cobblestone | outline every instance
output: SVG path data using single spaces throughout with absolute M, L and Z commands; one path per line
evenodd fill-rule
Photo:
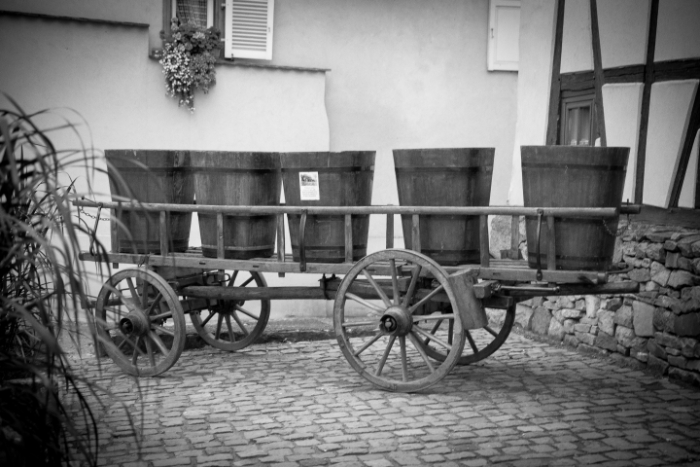
M 700 466 L 700 409 L 700 390 L 656 379 L 638 370 L 620 367 L 611 360 L 556 347 L 513 334 L 499 351 L 479 364 L 456 368 L 438 385 L 420 394 L 391 393 L 376 389 L 349 366 L 334 341 L 259 344 L 232 354 L 205 347 L 184 352 L 174 367 L 160 377 L 140 380 L 138 384 L 104 359 L 99 370 L 96 361 L 81 361 L 80 370 L 103 387 L 109 387 L 113 395 L 95 409 L 100 431 L 100 465 L 155 467 L 187 465 L 224 466 L 329 466 L 392 467 L 425 465 L 460 467 L 495 465 L 507 467 L 591 465 L 604 466 Z M 126 410 L 130 410 L 138 432 L 134 436 Z

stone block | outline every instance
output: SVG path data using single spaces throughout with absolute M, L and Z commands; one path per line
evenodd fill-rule
M 628 348 L 619 344 L 618 343 L 616 350 L 616 354 L 615 355 L 619 354 L 626 357 L 630 355 L 630 348 Z
M 556 310 L 552 310 L 552 318 L 555 320 L 559 321 L 560 323 L 563 322 L 564 319 L 562 315 L 562 310 L 560 309 L 554 309 Z
M 666 346 L 665 350 L 669 358 L 673 356 L 677 357 L 680 356 L 681 356 L 681 351 L 678 349 L 667 347 Z
M 633 322 L 635 334 L 641 337 L 651 337 L 654 333 L 653 319 L 655 307 L 646 303 L 639 301 L 635 301 L 633 305 Z
M 693 262 L 694 261 L 689 258 L 683 257 L 681 256 L 678 261 L 677 264 L 677 269 L 680 269 L 691 272 L 694 272 L 694 266 Z
M 681 381 L 685 383 L 696 387 L 700 387 L 700 373 L 697 373 L 677 368 L 670 368 L 668 372 L 669 380 L 672 381 Z
M 608 334 L 612 336 L 615 332 L 615 322 L 614 324 L 615 313 L 610 311 L 604 310 L 600 310 L 598 313 L 598 326 L 601 332 Z
M 585 304 L 586 316 L 593 318 L 597 315 L 597 311 L 601 306 L 601 299 L 597 296 L 589 295 L 584 298 Z
M 567 296 L 562 296 L 558 298 L 557 303 L 557 309 L 568 308 L 574 308 L 574 301 L 571 297 Z
M 666 252 L 674 252 L 678 250 L 678 245 L 677 241 L 669 240 L 665 242 L 664 243 L 664 249 L 668 251 Z M 668 258 L 668 253 L 667 254 L 667 260 Z M 680 257 L 680 253 L 678 253 L 679 255 Z
M 654 356 L 659 359 L 666 360 L 667 358 L 667 354 L 663 347 L 658 344 L 655 340 L 651 339 L 647 343 L 647 350 L 649 354 Z
M 679 356 L 670 356 L 669 354 L 667 362 L 673 367 L 682 368 L 680 369 L 685 369 L 687 365 L 687 360 L 685 357 Z
M 661 307 L 667 309 L 671 309 L 674 304 L 674 301 L 678 301 L 672 297 L 665 295 L 659 295 L 653 304 L 657 307 Z
M 557 304 L 558 302 L 554 300 L 547 299 L 547 300 L 543 302 L 541 306 L 549 310 L 553 310 L 557 308 Z
M 622 298 L 618 297 L 614 297 L 600 301 L 600 308 L 610 311 L 615 311 L 620 308 L 623 304 Z
M 694 257 L 696 257 L 700 256 L 700 241 L 696 241 L 691 244 L 691 251 Z
M 670 275 L 671 271 L 667 269 L 664 265 L 656 261 L 653 261 L 650 267 L 651 280 L 661 286 L 666 286 L 668 282 Z
M 549 329 L 550 323 L 552 319 L 551 313 L 547 308 L 543 307 L 536 307 L 532 316 L 531 323 L 531 330 L 536 333 L 542 335 L 546 335 Z
M 700 360 L 695 359 L 693 360 L 688 360 L 686 364 L 686 368 L 690 370 L 700 372 Z
M 578 339 L 580 343 L 585 344 L 589 346 L 593 346 L 595 342 L 596 336 L 592 335 L 593 334 L 585 333 L 575 332 L 574 336 Z
M 646 257 L 653 261 L 664 262 L 666 255 L 666 251 L 661 243 L 650 243 L 647 247 L 645 253 Z
M 648 353 L 640 351 L 635 353 L 631 351 L 631 356 L 642 362 L 647 362 L 649 357 Z
M 668 269 L 677 269 L 678 267 L 678 260 L 682 257 L 680 253 L 674 252 L 676 253 L 668 252 L 667 253 L 664 265 Z M 668 249 L 665 244 L 665 247 L 668 251 Z
M 645 268 L 636 268 L 631 271 L 628 274 L 631 280 L 642 283 L 648 282 L 651 278 L 650 270 Z
M 696 312 L 677 316 L 674 323 L 674 330 L 677 335 L 683 337 L 693 337 L 700 336 L 700 312 Z
M 653 304 L 654 300 L 658 299 L 659 293 L 658 291 L 642 291 L 637 294 L 636 297 L 638 300 L 643 301 L 647 303 Z
M 658 291 L 660 289 L 660 285 L 653 281 L 648 281 L 650 282 L 645 283 L 642 289 L 646 292 Z
M 590 317 L 586 316 L 582 318 L 581 318 L 579 322 L 583 324 L 588 324 L 592 326 L 595 325 L 597 325 L 598 321 L 597 316 L 593 317 Z
M 661 376 L 665 375 L 668 371 L 669 365 L 666 361 L 659 359 L 654 356 L 650 354 L 647 362 L 648 368 L 653 374 Z
M 533 309 L 520 303 L 516 304 L 515 325 L 517 325 L 524 329 L 529 329 L 530 323 L 533 313 Z
M 680 252 L 683 256 L 689 257 L 693 257 L 692 245 L 700 239 L 700 234 L 692 234 L 680 238 L 677 242 L 677 247 Z
M 612 351 L 617 351 L 617 341 L 614 336 L 601 331 L 595 339 L 595 346 L 601 348 Z
M 664 347 L 668 347 L 677 349 L 681 349 L 681 339 L 675 335 L 669 334 L 665 332 L 656 332 L 654 335 L 654 339 L 657 344 Z
M 700 274 L 700 258 L 694 258 L 692 262 L 692 272 L 696 274 Z
M 584 311 L 580 309 L 570 309 L 566 308 L 568 309 L 561 309 L 561 315 L 563 319 L 575 319 L 577 320 L 584 316 Z
M 550 320 L 550 326 L 546 334 L 553 337 L 560 341 L 563 340 L 566 333 L 562 323 L 555 319 Z
M 688 287 L 682 289 L 680 293 L 681 293 L 681 299 L 684 301 L 688 301 L 693 302 L 692 305 L 696 308 L 700 309 L 700 287 L 696 286 Z
M 592 325 L 590 330 L 589 333 L 595 336 L 596 335 L 598 334 L 599 330 L 599 329 L 598 325 Z
M 653 325 L 656 330 L 664 332 L 672 332 L 674 328 L 675 316 L 672 312 L 665 310 L 661 308 L 655 308 L 653 318 Z
M 652 228 L 645 232 L 644 237 L 650 241 L 650 242 L 663 244 L 665 241 L 670 240 L 675 232 L 674 230 Z
M 568 334 L 564 336 L 564 344 L 575 348 L 576 347 L 581 343 L 575 335 Z
M 684 287 L 692 286 L 696 284 L 696 276 L 687 271 L 681 270 L 673 270 L 670 275 L 667 286 L 677 289 Z
M 573 319 L 565 319 L 563 323 L 562 323 L 564 330 L 566 334 L 572 334 L 575 332 L 574 328 L 578 322 L 577 320 Z
M 635 335 L 633 330 L 627 327 L 621 326 L 617 326 L 615 333 L 615 337 L 618 343 L 623 346 L 627 348 L 631 348 L 639 344 L 637 336 Z
M 696 339 L 687 337 L 679 338 L 681 346 L 680 348 L 681 354 L 688 358 L 700 358 L 700 341 Z
M 621 325 L 630 328 L 633 326 L 633 311 L 631 305 L 624 305 L 615 312 L 614 320 L 615 324 Z
M 591 326 L 590 324 L 582 323 L 578 322 L 580 323 L 574 325 L 574 332 L 579 333 L 587 333 L 591 330 Z

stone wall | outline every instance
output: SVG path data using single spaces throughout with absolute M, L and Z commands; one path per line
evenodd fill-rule
M 627 272 L 613 276 L 612 280 L 633 280 L 640 284 L 639 294 L 620 296 L 588 296 L 538 297 L 517 304 L 516 325 L 556 342 L 560 342 L 580 350 L 610 355 L 627 363 L 648 368 L 657 374 L 695 385 L 700 387 L 700 232 L 665 227 L 631 224 L 622 224 L 615 257 L 630 266 Z

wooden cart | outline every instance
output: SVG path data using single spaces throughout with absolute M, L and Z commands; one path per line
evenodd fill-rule
M 134 265 L 117 271 L 103 285 L 94 303 L 96 336 L 106 352 L 127 374 L 151 377 L 165 372 L 177 361 L 185 345 L 187 314 L 201 338 L 218 349 L 233 351 L 249 346 L 263 333 L 269 317 L 271 300 L 308 299 L 334 300 L 333 319 L 336 338 L 347 361 L 363 378 L 386 390 L 412 392 L 437 384 L 455 365 L 479 362 L 497 350 L 505 341 L 514 325 L 516 302 L 536 296 L 633 293 L 639 290 L 637 282 L 610 282 L 609 271 L 563 271 L 555 269 L 554 218 L 566 216 L 604 219 L 638 210 L 633 206 L 614 208 L 433 207 L 366 206 L 360 207 L 223 206 L 95 202 L 83 199 L 74 201 L 77 206 L 110 209 L 114 220 L 121 209 L 159 211 L 161 254 L 143 254 L 80 252 L 81 260 Z M 413 245 L 420 245 L 420 218 L 425 215 L 471 215 L 480 217 L 480 263 L 445 267 L 417 251 L 393 248 L 395 215 L 412 215 Z M 533 270 L 522 260 L 496 260 L 490 259 L 487 220 L 489 215 L 514 215 L 514 250 L 518 240 L 518 215 L 539 218 L 539 229 L 549 229 L 548 244 L 542 246 L 548 260 Z M 244 260 L 224 259 L 224 215 L 275 214 L 279 218 L 276 251 L 273 257 Z M 217 258 L 205 258 L 197 248 L 181 253 L 169 253 L 166 228 L 168 212 L 216 213 L 217 219 Z M 313 263 L 305 261 L 304 232 L 308 215 L 339 215 L 345 218 L 345 263 Z M 352 262 L 352 219 L 354 215 L 386 216 L 386 249 Z M 324 275 L 318 287 L 268 287 L 262 273 L 315 273 Z M 299 214 L 299 262 L 285 254 L 285 214 Z M 484 308 L 505 310 L 501 326 L 490 324 Z M 113 224 L 113 243 L 117 230 Z

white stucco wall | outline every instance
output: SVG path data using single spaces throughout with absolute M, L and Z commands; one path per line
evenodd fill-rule
M 650 0 L 597 0 L 602 64 L 604 68 L 641 64 L 645 63 L 650 9 Z
M 561 72 L 564 73 L 587 70 L 593 70 L 593 61 L 591 41 L 590 10 L 590 4 L 589 0 L 567 0 L 565 3 L 564 23 L 562 49 Z
M 644 194 L 643 203 L 668 208 L 671 185 L 678 167 L 682 138 L 686 134 L 691 105 L 697 91 L 698 80 L 687 80 L 685 81 L 655 83 L 652 87 L 647 146 L 647 160 L 644 181 Z
M 700 29 L 699 25 L 700 19 L 700 2 L 696 0 L 660 0 L 659 7 L 655 60 L 659 61 L 700 57 Z

